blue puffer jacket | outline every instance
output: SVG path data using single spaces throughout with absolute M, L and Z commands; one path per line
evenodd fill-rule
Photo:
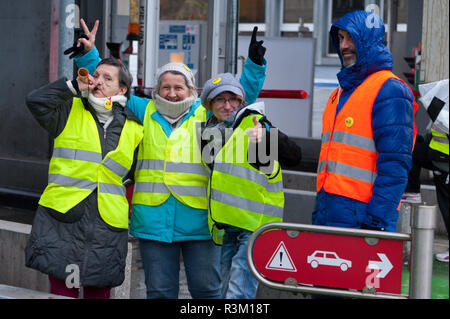
M 365 203 L 345 197 L 327 193 L 322 189 L 317 195 L 315 208 L 313 214 L 313 223 L 317 225 L 323 225 L 354 228 L 367 227 L 395 232 L 398 215 L 397 208 L 407 183 L 408 175 L 412 165 L 412 152 L 414 135 L 413 98 L 411 90 L 403 83 L 395 79 L 390 79 L 382 86 L 374 103 L 372 114 L 372 124 L 376 149 L 379 154 L 377 162 L 377 176 L 373 188 L 373 195 L 369 202 Z M 354 91 L 370 74 L 382 70 L 392 70 L 393 59 L 391 54 L 385 45 L 384 34 L 385 30 L 383 22 L 376 16 L 364 11 L 356 11 L 346 15 L 334 23 L 330 31 L 333 42 L 342 63 L 339 47 L 338 30 L 343 29 L 350 33 L 354 42 L 357 56 L 356 64 L 347 68 L 342 67 L 341 71 L 337 75 L 340 85 L 343 90 L 337 109 L 339 111 Z

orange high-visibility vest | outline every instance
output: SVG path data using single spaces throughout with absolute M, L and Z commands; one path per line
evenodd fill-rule
M 317 193 L 323 188 L 326 192 L 350 198 L 367 203 L 372 196 L 373 185 L 377 175 L 377 169 L 376 164 L 378 156 L 374 141 L 372 125 L 372 113 L 373 105 L 380 89 L 388 79 L 393 78 L 402 81 L 390 71 L 385 70 L 374 73 L 370 76 L 354 91 L 336 117 L 336 112 L 339 99 L 341 93 L 339 88 L 334 91 L 329 100 L 323 115 L 322 141 L 317 174 Z M 414 101 L 414 115 L 418 106 Z M 416 128 L 414 122 L 414 142 L 416 134 Z

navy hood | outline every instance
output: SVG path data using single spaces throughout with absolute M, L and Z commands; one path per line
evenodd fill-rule
M 359 10 L 347 14 L 335 22 L 330 29 L 330 34 L 333 44 L 337 51 L 341 62 L 342 68 L 337 76 L 341 87 L 345 90 L 352 89 L 360 84 L 372 73 L 382 70 L 392 70 L 393 64 L 393 58 L 391 53 L 385 44 L 385 27 L 380 17 L 373 13 L 365 11 Z M 343 29 L 350 33 L 355 46 L 357 57 L 356 63 L 352 66 L 347 68 L 343 67 L 343 59 L 340 53 L 340 49 L 338 34 L 338 29 Z

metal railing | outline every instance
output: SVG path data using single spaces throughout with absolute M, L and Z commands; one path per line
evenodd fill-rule
M 310 294 L 320 294 L 324 295 L 366 299 L 431 299 L 432 278 L 433 250 L 434 231 L 436 220 L 436 206 L 412 205 L 411 214 L 411 234 L 377 231 L 357 229 L 299 224 L 289 223 L 272 223 L 264 225 L 256 230 L 249 239 L 247 250 L 247 262 L 252 273 L 261 284 L 273 289 Z M 303 285 L 287 280 L 283 283 L 270 280 L 260 274 L 253 261 L 253 248 L 258 236 L 270 230 L 285 230 L 288 232 L 312 232 L 370 238 L 385 239 L 405 241 L 411 241 L 410 270 L 409 291 L 409 295 L 381 293 L 371 290 L 364 291 L 347 290 L 331 288 L 317 287 L 309 285 Z
M 257 97 L 262 98 L 270 98 L 289 99 L 305 99 L 309 96 L 308 95 L 307 91 L 303 90 L 271 90 L 265 89 L 267 90 L 261 90 L 259 96 Z
M 304 90 L 286 90 L 272 89 L 262 89 L 259 94 L 257 98 L 292 99 L 308 99 L 308 92 Z M 153 87 L 146 87 L 138 86 L 133 88 L 133 93 L 138 96 L 152 98 L 152 93 Z M 198 97 L 202 92 L 203 88 L 197 88 Z

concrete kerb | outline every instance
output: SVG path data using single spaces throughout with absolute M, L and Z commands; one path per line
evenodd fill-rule
M 73 298 L 62 296 L 52 294 L 34 290 L 0 284 L 0 299 L 73 299 Z
M 1 220 L 0 221 L 0 282 L 1 288 L 0 293 L 24 299 L 35 298 L 55 298 L 48 294 L 49 288 L 48 276 L 38 271 L 25 267 L 24 250 L 31 231 L 31 225 Z M 125 278 L 124 282 L 119 286 L 112 289 L 111 294 L 111 299 L 127 299 L 132 298 L 132 272 L 133 256 L 134 249 L 137 244 L 136 239 L 129 238 L 128 251 L 126 259 Z

